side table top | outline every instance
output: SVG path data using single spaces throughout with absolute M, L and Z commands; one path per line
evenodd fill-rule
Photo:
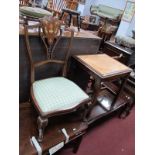
M 102 78 L 107 78 L 113 76 L 121 75 L 124 74 L 129 73 L 133 70 L 131 69 L 127 66 L 123 64 L 109 56 L 105 54 L 94 54 L 92 55 L 80 55 L 74 56 L 75 58 L 76 59 L 86 67 L 90 70 L 98 75 Z

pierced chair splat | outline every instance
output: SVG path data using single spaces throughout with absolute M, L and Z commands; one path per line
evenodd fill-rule
M 58 19 L 51 16 L 45 16 L 44 18 L 40 19 L 41 29 L 42 27 L 43 33 L 41 33 L 41 37 L 46 48 L 47 56 L 50 60 L 52 57 L 52 55 L 54 51 L 57 44 L 61 38 L 62 36 L 62 28 L 61 30 L 62 21 L 61 21 Z M 73 36 L 75 34 L 72 34 L 72 38 Z
M 48 118 L 55 116 L 58 116 L 64 114 L 70 113 L 76 111 L 79 107 L 83 107 L 87 105 L 90 101 L 90 99 L 88 95 L 78 86 L 74 83 L 66 78 L 67 62 L 69 54 L 69 47 L 67 53 L 64 60 L 58 60 L 50 59 L 42 61 L 36 62 L 34 64 L 32 57 L 32 52 L 30 47 L 29 36 L 28 30 L 30 26 L 28 25 L 24 25 L 25 35 L 26 45 L 30 63 L 31 77 L 30 81 L 31 81 L 31 88 L 30 94 L 32 103 L 37 111 L 39 115 L 37 120 L 38 126 L 39 136 L 37 141 L 42 142 L 43 138 L 43 133 L 45 128 L 48 124 Z M 55 63 L 59 64 L 63 66 L 62 77 L 53 77 L 39 80 L 35 81 L 35 69 L 44 65 L 48 64 L 49 63 Z M 85 119 L 85 115 L 87 111 L 87 109 L 83 111 L 83 119 Z M 72 37 L 71 37 L 69 45 L 70 48 L 71 45 Z

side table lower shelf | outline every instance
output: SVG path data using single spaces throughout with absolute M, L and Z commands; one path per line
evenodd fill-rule
M 90 124 L 99 119 L 102 117 L 103 117 L 113 112 L 118 110 L 126 105 L 128 102 L 124 93 L 120 96 L 120 97 L 116 102 L 113 108 L 113 109 L 110 110 L 110 107 L 112 103 L 114 96 L 111 92 L 106 89 L 102 91 L 99 96 L 97 100 L 98 100 L 98 101 L 95 106 L 91 109 L 90 113 L 87 119 L 88 120 L 88 124 Z

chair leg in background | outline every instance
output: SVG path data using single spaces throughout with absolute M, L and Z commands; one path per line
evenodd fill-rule
M 73 149 L 73 153 L 77 153 L 78 150 L 82 140 L 83 136 L 78 137 L 76 140 L 75 140 Z

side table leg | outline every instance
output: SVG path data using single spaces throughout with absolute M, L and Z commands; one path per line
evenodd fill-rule
M 119 90 L 111 105 L 110 111 L 111 110 L 112 110 L 117 100 L 121 95 L 123 91 L 123 89 L 126 83 L 128 76 L 124 78 L 121 85 Z
M 94 94 L 92 100 L 92 105 L 96 104 L 97 98 L 99 94 L 101 87 L 101 80 L 99 79 L 95 79 L 94 88 Z
M 98 77 L 96 80 L 95 78 L 94 89 L 94 93 L 92 97 L 92 103 L 89 108 L 87 113 L 87 117 L 88 117 L 92 109 L 96 103 L 97 102 L 97 98 L 99 94 L 101 86 L 101 81 Z
M 128 102 L 125 108 L 121 114 L 120 114 L 119 118 L 123 119 L 127 117 L 130 113 L 130 112 L 134 105 L 135 101 L 136 100 L 132 100 L 128 101 Z

